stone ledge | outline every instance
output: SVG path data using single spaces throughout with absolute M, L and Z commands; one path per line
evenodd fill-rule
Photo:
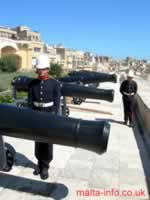
M 135 115 L 137 123 L 139 127 L 140 132 L 142 136 L 145 146 L 146 144 L 146 148 L 148 152 L 149 154 L 150 152 L 150 110 L 149 108 L 145 103 L 142 98 L 138 95 L 137 94 L 136 100 L 135 111 Z

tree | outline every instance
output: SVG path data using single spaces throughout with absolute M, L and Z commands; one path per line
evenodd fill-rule
M 5 55 L 7 56 L 2 56 L 4 57 L 0 58 L 0 70 L 4 72 L 15 72 L 17 68 L 17 64 L 16 57 L 15 55 Z
M 63 71 L 62 66 L 56 63 L 51 63 L 50 72 L 49 70 L 50 75 L 51 75 L 57 79 L 61 77 L 63 73 Z

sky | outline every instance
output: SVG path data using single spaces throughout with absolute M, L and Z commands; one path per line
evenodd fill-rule
M 33 30 L 41 32 L 41 37 L 44 42 L 48 44 L 62 44 L 67 48 L 71 48 L 79 50 L 88 51 L 101 55 L 111 56 L 115 58 L 122 58 L 129 56 L 139 59 L 150 59 L 150 0 L 54 0 L 37 0 L 39 1 L 31 0 L 14 0 L 12 1 L 2 1 L 0 4 L 0 25 L 3 26 L 15 27 L 19 25 L 25 25 L 29 27 Z

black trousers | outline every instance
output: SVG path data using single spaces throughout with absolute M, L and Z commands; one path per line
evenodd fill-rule
M 135 97 L 133 96 L 129 96 L 123 95 L 123 100 L 124 114 L 124 121 L 127 122 L 128 122 L 128 119 L 131 124 L 133 121 L 134 106 L 135 104 Z
M 49 168 L 49 164 L 53 159 L 53 144 L 44 143 L 40 142 L 35 142 L 35 157 L 37 158 L 38 162 L 38 166 L 40 169 L 43 168 L 47 168 L 47 169 Z M 37 110 L 43 112 L 48 112 L 52 114 L 56 114 L 54 112 L 49 109 L 45 108 L 34 108 L 34 110 Z
M 53 144 L 43 143 L 39 142 L 35 142 L 35 155 L 38 161 L 38 164 L 39 168 L 49 168 L 49 164 L 53 159 Z

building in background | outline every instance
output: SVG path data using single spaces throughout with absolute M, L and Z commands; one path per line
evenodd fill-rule
M 60 58 L 60 63 L 59 63 L 63 68 L 65 71 L 67 67 L 66 64 L 67 66 L 66 53 L 66 48 L 62 45 L 55 45 L 54 48 L 56 49 L 56 53 Z
M 54 63 L 61 64 L 61 55 L 57 54 L 56 48 L 54 46 L 46 45 L 45 44 L 45 48 L 44 52 L 48 54 L 50 61 L 50 63 Z
M 16 31 L 10 28 L 6 27 L 0 27 L 0 57 L 4 57 L 3 56 L 12 54 L 16 56 L 17 62 L 17 69 L 27 69 L 30 65 L 31 67 L 32 53 L 30 47 L 29 47 L 30 45 L 28 41 L 21 40 L 20 41 Z
M 44 52 L 44 44 L 41 40 L 40 38 L 40 34 L 37 32 L 31 31 L 28 27 L 24 26 L 20 26 L 13 29 L 6 27 L 0 27 L 0 57 L 12 54 L 16 56 L 17 62 L 17 69 L 26 70 L 31 70 L 33 66 L 34 60 L 38 55 Z
M 41 41 L 40 33 L 36 31 L 31 31 L 28 27 L 24 26 L 19 26 L 14 29 L 17 32 L 17 36 L 18 40 L 24 41 L 28 41 L 29 45 L 30 43 L 29 48 L 33 49 L 32 50 L 32 58 L 36 58 L 37 57 L 42 53 L 44 52 L 44 42 Z
M 17 70 L 31 70 L 35 64 L 36 59 L 40 54 L 44 53 L 48 55 L 50 63 L 55 63 L 60 64 L 65 71 L 78 70 L 101 71 L 105 72 L 120 71 L 126 71 L 131 68 L 137 71 L 143 72 L 147 69 L 147 65 L 149 66 L 148 60 L 137 60 L 131 57 L 127 57 L 124 59 L 118 60 L 114 60 L 110 57 L 97 55 L 90 52 L 86 52 L 73 49 L 65 48 L 62 44 L 54 45 L 50 45 L 46 44 L 42 41 L 40 33 L 36 31 L 32 31 L 29 27 L 25 26 L 17 26 L 16 28 L 0 27 L 0 57 L 12 54 L 16 56 L 17 62 Z

